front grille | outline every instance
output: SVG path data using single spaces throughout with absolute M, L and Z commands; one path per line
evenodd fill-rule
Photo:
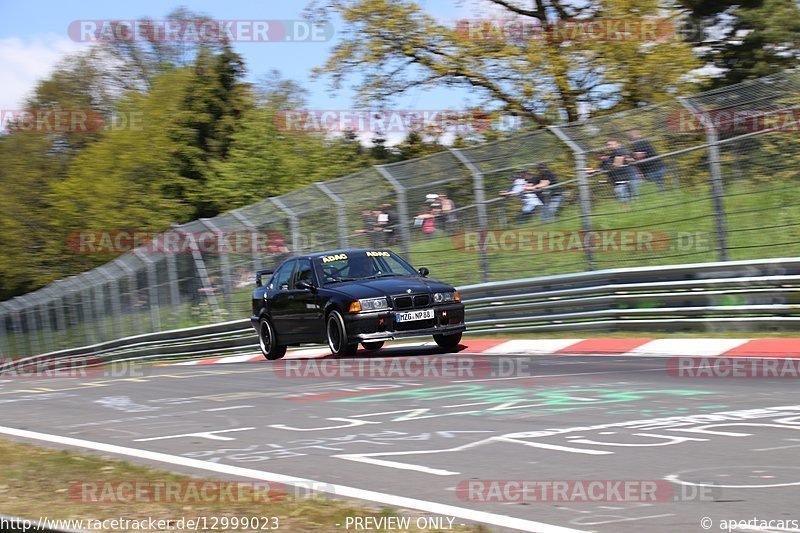
M 394 304 L 394 309 L 399 310 L 416 309 L 428 307 L 430 304 L 430 294 L 417 294 L 415 295 L 401 295 L 392 297 Z
M 413 301 L 411 296 L 399 296 L 394 298 L 395 309 L 408 309 L 412 307 L 412 301 Z

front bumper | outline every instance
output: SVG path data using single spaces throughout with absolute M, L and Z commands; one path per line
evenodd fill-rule
M 409 322 L 397 323 L 395 318 L 396 314 L 394 310 L 375 312 L 346 314 L 344 317 L 349 343 L 386 341 L 406 337 L 426 335 L 445 335 L 454 334 L 465 331 L 466 327 L 464 323 L 464 304 L 457 303 L 430 307 L 434 310 L 434 319 Z

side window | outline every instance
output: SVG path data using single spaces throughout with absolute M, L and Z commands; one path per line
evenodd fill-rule
M 297 262 L 297 268 L 296 268 L 293 276 L 292 283 L 290 288 L 293 289 L 297 288 L 296 285 L 298 281 L 305 280 L 312 281 L 312 265 L 310 259 L 299 259 Z
M 294 265 L 296 264 L 296 261 L 289 261 L 279 268 L 277 272 L 274 274 L 269 288 L 275 290 L 288 290 Z

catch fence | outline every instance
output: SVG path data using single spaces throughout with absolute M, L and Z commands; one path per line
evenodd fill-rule
M 211 218 L 184 223 L 102 266 L 0 304 L 0 355 L 16 357 L 88 345 L 128 336 L 248 317 L 255 271 L 274 266 L 286 257 L 306 252 L 349 247 L 390 247 L 406 256 L 415 266 L 428 266 L 432 276 L 461 285 L 601 269 L 800 256 L 800 188 L 800 156 L 797 119 L 800 114 L 800 71 L 791 71 L 655 105 L 530 132 L 499 141 L 372 168 L 326 182 L 318 183 Z M 543 163 L 558 179 L 558 183 L 534 194 L 502 195 L 513 188 L 513 176 L 524 169 L 535 175 Z M 609 140 L 621 144 L 616 157 Z M 531 214 L 522 211 L 540 201 Z

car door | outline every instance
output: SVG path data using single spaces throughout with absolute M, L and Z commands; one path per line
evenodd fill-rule
M 280 342 L 284 344 L 292 342 L 297 333 L 292 326 L 290 305 L 292 301 L 290 288 L 292 283 L 292 276 L 297 260 L 290 260 L 283 264 L 274 274 L 269 287 L 270 293 L 269 312 Z
M 318 292 L 297 287 L 297 283 L 302 280 L 310 282 L 315 287 L 319 287 L 314 274 L 311 260 L 307 258 L 302 258 L 298 260 L 293 273 L 289 294 L 289 314 L 293 329 L 297 330 L 303 342 L 312 342 L 321 340 L 321 335 L 323 318 Z

